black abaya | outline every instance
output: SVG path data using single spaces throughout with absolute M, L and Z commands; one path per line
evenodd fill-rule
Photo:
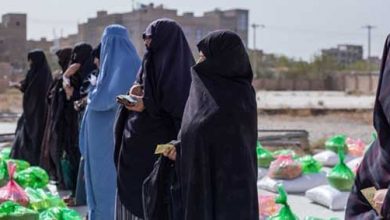
M 353 188 L 348 201 L 347 206 L 345 219 L 349 220 L 384 219 L 390 219 L 390 193 L 387 193 L 380 213 L 377 213 L 365 198 L 361 192 L 361 190 L 372 187 L 374 187 L 378 190 L 383 189 L 390 189 L 390 104 L 390 36 L 388 36 L 384 49 L 380 74 L 374 110 L 374 126 L 378 134 L 378 138 L 372 145 L 365 155 L 363 160 L 358 169 L 354 187 Z
M 80 155 L 78 147 L 78 114 L 73 107 L 73 103 L 67 100 L 62 84 L 62 74 L 54 79 L 48 94 L 47 96 L 48 104 L 48 111 L 44 139 L 43 137 L 40 165 L 58 182 L 60 189 L 74 189 Z M 61 67 L 63 72 L 65 72 L 69 64 L 72 48 L 66 48 L 60 50 L 56 53 L 58 57 L 58 62 Z M 70 176 L 63 173 L 63 168 L 61 163 L 65 159 L 69 162 L 71 171 L 66 174 L 72 173 Z
M 41 50 L 34 50 L 28 53 L 28 58 L 31 62 L 30 67 L 25 79 L 21 83 L 21 90 L 23 93 L 23 114 L 19 120 L 11 153 L 11 157 L 15 159 L 20 159 L 28 161 L 32 165 L 38 165 L 41 151 L 41 145 L 45 127 L 46 115 L 47 110 L 46 95 L 52 82 L 52 76 L 44 52 Z
M 193 66 L 191 90 L 183 116 L 180 138 L 181 142 L 178 151 L 177 162 L 180 184 L 182 191 L 182 204 L 184 212 L 183 220 L 225 220 L 229 219 L 252 220 L 259 220 L 257 189 L 256 183 L 257 179 L 256 143 L 257 137 L 257 111 L 255 93 L 251 84 L 253 75 L 246 50 L 238 35 L 230 31 L 218 31 L 210 33 L 197 46 L 207 59 Z
M 144 34 L 152 38 L 152 43 L 144 57 L 141 69 L 136 83 L 142 85 L 145 93 L 143 99 L 145 107 L 144 111 L 140 113 L 134 112 L 129 112 L 123 108 L 117 118 L 116 128 L 115 159 L 118 171 L 118 195 L 122 204 L 132 213 L 139 217 L 143 218 L 142 195 L 142 185 L 144 180 L 150 173 L 157 158 L 154 153 L 157 144 L 166 143 L 173 139 L 176 139 L 180 126 L 185 103 L 187 99 L 191 80 L 190 67 L 195 63 L 190 49 L 183 32 L 180 27 L 175 21 L 167 19 L 161 19 L 153 22 L 149 25 Z

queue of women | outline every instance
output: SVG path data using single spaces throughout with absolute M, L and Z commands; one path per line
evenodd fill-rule
M 73 48 L 63 48 L 56 53 L 62 73 L 53 77 L 42 50 L 34 50 L 28 53 L 30 68 L 25 79 L 16 85 L 23 93 L 23 113 L 18 122 L 12 153 L 13 158 L 22 159 L 45 168 L 60 189 L 70 190 L 71 194 L 63 199 L 70 205 L 88 205 L 88 220 L 129 219 L 170 220 L 254 220 L 259 218 L 258 208 L 256 143 L 257 139 L 257 112 L 255 92 L 251 84 L 253 76 L 247 52 L 239 36 L 232 31 L 222 30 L 211 32 L 198 43 L 199 59 L 196 64 L 182 29 L 175 21 L 168 19 L 158 19 L 150 24 L 142 35 L 145 43 L 146 52 L 141 60 L 129 38 L 127 29 L 119 25 L 110 25 L 105 29 L 99 45 L 94 50 L 90 44 L 80 43 Z M 390 181 L 389 135 L 390 127 L 388 84 L 390 80 L 388 53 L 390 45 L 389 40 L 386 44 L 375 110 L 375 124 L 379 137 L 368 153 L 361 167 L 347 208 L 346 219 L 375 219 L 381 216 L 390 219 L 390 195 L 386 194 Z M 382 212 L 378 214 L 363 197 L 359 190 L 373 186 L 378 189 L 375 201 Z M 162 155 L 155 153 L 157 145 L 163 148 Z

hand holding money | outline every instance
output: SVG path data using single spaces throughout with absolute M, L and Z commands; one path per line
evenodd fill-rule
M 161 145 L 158 145 L 155 151 L 155 154 L 162 154 L 166 157 L 167 157 L 171 160 L 175 161 L 176 159 L 176 148 L 171 144 L 165 144 Z

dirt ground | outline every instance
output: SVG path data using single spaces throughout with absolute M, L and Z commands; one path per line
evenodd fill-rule
M 316 115 L 310 114 L 267 114 L 263 113 L 259 114 L 258 123 L 260 129 L 303 129 L 309 131 L 309 138 L 312 145 L 323 140 L 328 137 L 337 134 L 344 134 L 352 138 L 360 138 L 366 142 L 370 141 L 372 132 L 374 131 L 372 124 L 372 112 L 344 112 L 330 113 Z

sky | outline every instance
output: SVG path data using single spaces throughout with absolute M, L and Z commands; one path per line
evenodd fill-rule
M 347 43 L 363 45 L 366 57 L 367 47 L 367 30 L 361 27 L 368 24 L 376 26 L 372 33 L 372 56 L 381 56 L 385 39 L 390 30 L 390 0 L 385 0 L 154 0 L 155 5 L 162 4 L 167 8 L 178 9 L 179 14 L 190 10 L 198 15 L 216 8 L 223 9 L 241 8 L 250 10 L 250 23 L 265 24 L 265 28 L 257 31 L 256 44 L 257 48 L 269 53 L 283 54 L 297 59 L 310 60 L 316 55 L 320 54 L 321 48 L 328 48 Z M 132 11 L 132 5 L 138 3 L 148 4 L 153 0 L 24 0 L 0 0 L 0 14 L 15 12 L 28 13 L 28 39 L 37 39 L 44 37 L 51 39 L 55 36 L 72 34 L 77 32 L 77 23 L 85 22 L 90 17 L 95 17 L 98 10 L 106 10 L 111 13 Z M 253 47 L 253 32 L 250 28 L 249 47 Z

